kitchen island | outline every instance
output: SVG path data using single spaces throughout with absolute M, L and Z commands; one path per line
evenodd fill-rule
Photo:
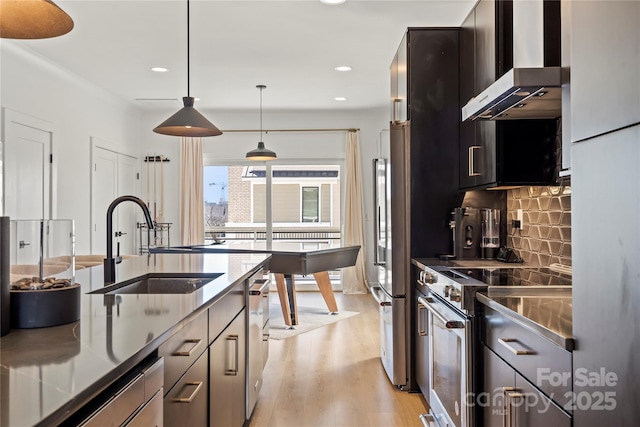
M 191 293 L 183 294 L 123 294 L 113 295 L 88 293 L 104 288 L 103 270 L 100 266 L 76 271 L 76 282 L 81 285 L 81 316 L 79 321 L 70 324 L 40 329 L 14 329 L 0 340 L 0 426 L 56 425 L 75 412 L 146 358 L 151 355 L 173 335 L 196 318 L 206 316 L 209 308 L 244 281 L 263 268 L 270 258 L 268 254 L 237 253 L 233 254 L 157 254 L 127 259 L 116 266 L 116 284 L 150 273 L 160 276 L 179 277 L 199 277 L 204 280 L 219 273 L 223 274 Z
M 338 242 L 327 241 L 315 242 L 281 241 L 272 242 L 260 241 L 234 241 L 236 242 L 202 245 L 182 246 L 151 249 L 153 253 L 260 253 L 271 254 L 270 265 L 270 271 L 274 273 L 285 324 L 291 329 L 298 324 L 298 318 L 294 278 L 294 274 L 303 275 L 312 274 L 324 299 L 330 313 L 337 313 L 338 309 L 335 299 L 328 271 L 355 265 L 360 246 L 343 246 Z

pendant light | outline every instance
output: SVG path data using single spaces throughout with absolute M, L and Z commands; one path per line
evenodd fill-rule
M 0 38 L 19 39 L 39 39 L 55 37 L 66 34 L 73 29 L 74 23 L 71 17 L 58 6 L 49 0 L 0 0 Z
M 182 98 L 184 107 L 155 128 L 154 127 L 153 131 L 160 134 L 185 137 L 205 137 L 222 135 L 221 131 L 194 108 L 194 98 L 190 96 L 190 38 L 189 33 L 190 28 L 189 19 L 190 15 L 189 8 L 189 0 L 187 0 L 187 96 Z
M 246 155 L 246 159 L 256 161 L 264 161 L 273 160 L 277 158 L 276 153 L 266 148 L 264 142 L 262 142 L 262 91 L 267 87 L 264 85 L 259 85 L 255 86 L 260 90 L 260 141 L 257 148 L 248 152 Z

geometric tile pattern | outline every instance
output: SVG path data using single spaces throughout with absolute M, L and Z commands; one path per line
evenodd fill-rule
M 571 266 L 571 186 L 533 186 L 513 189 L 507 191 L 507 246 L 513 248 L 518 255 L 527 263 L 533 266 L 548 266 L 553 263 Z M 511 225 L 517 214 L 517 209 L 523 209 L 524 230 L 514 229 Z

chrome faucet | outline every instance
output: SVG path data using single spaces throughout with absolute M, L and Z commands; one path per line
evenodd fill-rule
M 107 239 L 106 256 L 104 260 L 104 280 L 105 284 L 115 283 L 115 265 L 123 260 L 117 252 L 115 259 L 113 256 L 113 213 L 116 207 L 121 203 L 127 201 L 133 202 L 139 205 L 142 209 L 149 229 L 154 229 L 154 224 L 147 206 L 140 198 L 134 196 L 127 195 L 121 196 L 112 201 L 107 210 L 106 219 L 106 235 Z

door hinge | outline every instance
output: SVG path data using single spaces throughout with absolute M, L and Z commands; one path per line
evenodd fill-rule
M 51 165 L 53 162 L 53 156 L 54 155 L 50 154 L 49 158 Z
M 136 173 L 136 179 L 139 180 L 140 178 L 140 174 L 138 173 Z
M 94 163 L 94 171 L 97 171 L 97 165 L 98 164 Z

